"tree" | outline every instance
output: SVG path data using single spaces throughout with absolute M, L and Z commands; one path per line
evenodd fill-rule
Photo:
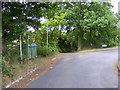
M 13 41 L 17 39 L 19 39 L 19 35 L 21 34 L 21 35 L 25 33 L 28 29 L 27 26 L 31 26 L 36 30 L 38 30 L 38 26 L 39 27 L 41 26 L 40 19 L 40 18 L 45 16 L 52 17 L 52 16 L 54 13 L 49 10 L 51 10 L 55 8 L 57 9 L 54 10 L 54 11 L 58 9 L 58 8 L 55 7 L 58 5 L 55 3 L 53 4 L 49 2 L 44 3 L 36 2 L 25 2 L 21 3 L 17 2 L 3 2 L 2 5 L 3 6 L 2 9 L 3 15 L 2 15 L 3 17 L 2 22 L 3 38 L 3 46 L 5 46 L 5 47 Z
M 72 27 L 74 27 L 74 32 L 73 32 L 77 38 L 78 44 L 78 50 L 80 50 L 83 45 L 84 47 L 84 44 L 88 44 L 90 46 L 96 46 L 100 47 L 100 45 L 106 43 L 110 45 L 112 45 L 116 43 L 117 39 L 117 23 L 117 19 L 113 12 L 110 10 L 112 7 L 112 5 L 110 3 L 106 2 L 80 2 L 82 3 L 77 3 L 75 4 L 73 9 L 69 12 L 68 16 L 66 17 L 68 30 Z M 111 41 L 110 39 L 111 37 Z
M 35 32 L 36 36 L 35 40 L 36 42 L 37 43 L 42 46 L 46 45 L 46 37 L 47 29 L 48 31 L 49 35 L 48 33 L 49 37 L 48 35 L 49 41 L 49 45 L 54 47 L 55 46 L 58 44 L 58 40 L 60 33 L 59 26 L 61 26 L 61 25 L 66 23 L 65 16 L 67 15 L 67 11 L 66 13 L 60 13 L 59 15 L 55 15 L 51 18 L 47 19 L 47 21 L 46 21 L 42 24 L 42 28 L 41 26 L 40 29 Z

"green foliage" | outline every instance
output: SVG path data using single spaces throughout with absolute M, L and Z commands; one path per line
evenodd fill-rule
M 42 3 L 32 2 L 21 3 L 17 2 L 3 2 L 3 21 L 2 19 L 3 25 L 3 46 L 7 46 L 7 47 L 11 44 L 11 46 L 15 45 L 19 45 L 18 41 L 17 44 L 12 43 L 15 40 L 19 40 L 20 33 L 22 36 L 22 42 L 26 44 L 27 43 L 26 39 L 27 39 L 29 35 L 30 37 L 29 43 L 35 43 L 37 44 L 38 54 L 41 55 L 46 56 L 58 51 L 58 48 L 60 52 L 66 52 L 75 51 L 80 48 L 85 46 L 90 47 L 101 47 L 102 44 L 106 44 L 109 46 L 115 46 L 118 41 L 118 37 L 117 32 L 118 34 L 117 28 L 118 16 L 116 15 L 110 10 L 113 6 L 108 2 L 64 2 L 60 3 L 52 2 L 46 2 Z M 18 51 L 12 47 L 4 51 L 4 56 L 6 60 L 13 62 L 18 60 L 19 56 L 19 51 Z M 27 32 L 27 26 L 32 26 L 35 30 L 35 32 Z M 40 23 L 40 18 L 43 17 L 48 20 L 43 23 Z M 48 48 L 47 45 L 47 30 L 48 32 Z M 24 57 L 23 61 L 27 61 L 25 56 L 22 56 Z M 66 30 L 68 32 L 62 32 L 62 30 Z M 74 27 L 73 31 L 70 27 Z
M 66 18 L 68 20 L 67 27 L 69 28 L 74 27 L 74 32 L 73 32 L 76 37 L 81 37 L 79 38 L 78 39 L 78 48 L 79 46 L 79 45 L 84 46 L 85 46 L 87 42 L 90 45 L 88 46 L 101 47 L 102 44 L 109 44 L 107 45 L 111 46 L 115 45 L 118 41 L 117 28 L 117 18 L 114 14 L 114 13 L 109 9 L 113 7 L 112 6 L 110 3 L 106 2 L 90 2 L 88 3 L 83 2 L 79 3 L 75 3 L 74 7 L 69 13 Z M 79 42 L 80 39 L 81 42 Z
M 45 52 L 41 53 L 41 49 L 40 51 L 41 55 L 45 56 L 49 55 L 59 50 L 57 49 L 58 47 L 58 39 L 60 35 L 59 26 L 66 23 L 66 20 L 63 18 L 65 17 L 67 13 L 60 13 L 59 15 L 55 15 L 53 18 L 49 18 L 46 22 L 43 23 L 41 28 L 35 32 L 36 36 L 35 37 L 35 41 L 37 44 L 39 48 L 40 46 L 42 50 L 43 48 L 43 50 Z M 49 47 L 47 47 L 47 29 L 48 31 L 48 41 Z M 46 55 L 45 54 L 46 52 Z
M 37 50 L 38 50 L 38 55 L 41 55 L 46 57 L 47 56 L 53 55 L 53 54 L 58 52 L 58 49 L 54 47 L 48 46 L 39 46 Z
M 13 41 L 16 40 L 18 40 L 20 35 L 22 35 L 28 30 L 27 26 L 32 26 L 36 31 L 41 25 L 41 24 L 39 20 L 41 17 L 48 16 L 46 17 L 50 18 L 54 15 L 54 11 L 57 11 L 59 7 L 56 6 L 60 3 L 42 2 L 44 3 L 38 2 L 21 2 L 23 3 L 15 2 L 2 2 L 2 23 L 3 41 L 4 47 L 5 47 Z
M 61 32 L 61 34 L 58 40 L 60 41 L 58 43 L 59 47 L 59 51 L 62 52 L 67 52 L 76 51 L 77 49 L 77 44 L 76 37 L 74 35 L 73 31 L 72 31 L 65 33 L 66 32 Z
M 2 66 L 2 74 L 7 76 L 12 77 L 15 75 L 15 70 L 14 66 L 8 66 L 8 62 L 7 62 L 4 60 L 3 59 Z
M 19 58 L 20 58 L 19 49 L 18 47 L 14 48 L 11 49 L 7 48 L 3 51 L 3 58 L 8 62 L 14 64 L 12 63 L 18 62 Z

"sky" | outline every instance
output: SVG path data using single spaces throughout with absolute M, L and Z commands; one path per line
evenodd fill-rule
M 116 13 L 118 13 L 118 3 L 120 0 L 111 0 L 112 5 L 114 6 L 112 10 L 113 11 Z

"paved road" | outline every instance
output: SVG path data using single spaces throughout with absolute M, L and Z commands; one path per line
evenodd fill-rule
M 56 64 L 56 65 L 43 76 L 37 80 L 31 83 L 27 88 L 118 88 L 118 78 L 117 73 L 116 75 L 114 68 L 113 70 L 114 65 L 118 58 L 118 51 L 117 49 L 114 49 L 110 50 L 98 51 L 83 53 L 64 53 L 63 52 L 62 57 Z

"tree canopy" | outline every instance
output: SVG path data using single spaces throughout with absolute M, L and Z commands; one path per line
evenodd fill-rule
M 103 44 L 107 44 L 110 46 L 115 46 L 118 41 L 117 30 L 118 26 L 117 28 L 118 17 L 111 11 L 112 5 L 108 2 L 21 2 L 23 3 L 15 2 L 3 2 L 2 5 L 3 18 L 2 20 L 3 40 L 3 44 L 5 44 L 5 46 L 15 40 L 18 40 L 20 35 L 24 35 L 28 30 L 28 26 L 34 27 L 35 31 L 36 32 L 30 33 L 34 42 L 34 43 L 38 43 L 41 45 L 45 45 L 46 41 L 46 30 L 50 29 L 49 30 L 49 34 L 48 39 L 49 37 L 49 43 L 52 47 L 52 42 L 56 43 L 55 46 L 60 49 L 64 49 L 62 47 L 66 48 L 66 46 L 70 48 L 70 47 L 75 49 L 76 47 L 79 51 L 82 47 L 86 46 L 95 47 L 100 47 L 102 43 Z M 48 20 L 42 24 L 41 23 L 40 21 L 43 17 Z

